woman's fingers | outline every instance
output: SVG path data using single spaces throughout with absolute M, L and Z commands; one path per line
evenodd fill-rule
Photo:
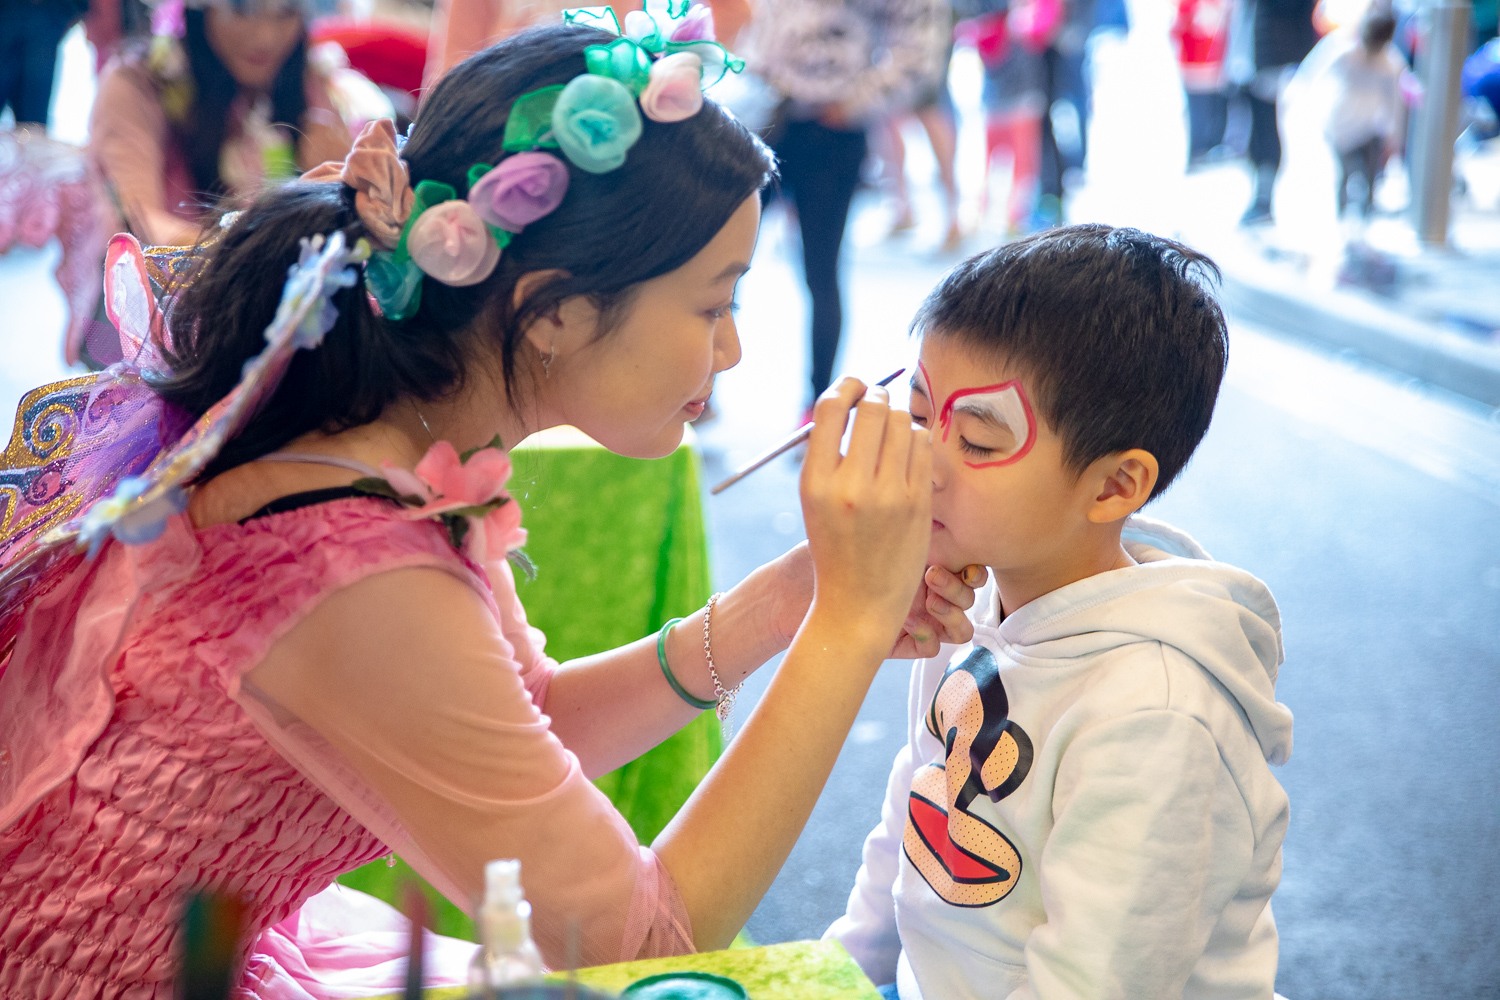
M 807 452 L 804 458 L 802 480 L 804 484 L 819 480 L 831 474 L 838 466 L 841 460 L 839 445 L 848 422 L 850 413 L 865 392 L 865 385 L 857 379 L 845 377 L 821 395 L 814 405 L 814 424 L 808 440 Z
M 804 516 L 815 565 L 815 602 L 834 606 L 853 617 L 889 622 L 893 634 L 909 608 L 922 571 L 930 533 L 930 446 L 924 430 L 912 426 L 908 415 L 890 408 L 888 393 L 881 387 L 868 390 L 857 380 L 845 379 L 819 400 L 802 477 Z M 847 455 L 839 451 L 841 433 L 852 415 Z
M 873 476 L 881 467 L 888 442 L 889 392 L 883 387 L 875 386 L 867 389 L 857 405 L 845 461 L 850 471 L 863 476 Z M 904 460 L 900 469 L 905 472 Z

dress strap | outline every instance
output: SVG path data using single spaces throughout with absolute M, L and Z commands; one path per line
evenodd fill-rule
M 344 499 L 376 496 L 349 486 L 342 486 L 301 492 L 280 497 L 268 503 L 238 522 L 242 526 L 255 519 L 332 501 Z
M 367 477 L 381 477 L 379 470 L 357 460 L 334 456 L 276 451 L 257 457 L 254 461 L 268 462 L 269 461 L 328 465 L 343 468 Z

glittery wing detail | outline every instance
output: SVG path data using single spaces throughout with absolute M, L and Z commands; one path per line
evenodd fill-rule
M 195 422 L 166 405 L 144 382 L 137 367 L 121 364 L 99 373 L 41 387 L 24 395 L 0 473 L 0 673 L 4 669 L 26 605 L 48 589 L 86 546 L 91 556 L 112 536 L 128 543 L 151 540 L 185 504 L 184 488 L 273 394 L 295 350 L 318 346 L 336 315 L 329 297 L 359 280 L 351 266 L 369 254 L 365 244 L 349 250 L 341 233 L 324 240 L 321 236 L 305 241 L 301 259 L 290 271 L 277 314 L 265 332 L 267 347 L 245 365 L 242 379 L 230 393 Z M 133 339 L 141 337 L 143 317 L 157 315 L 135 296 L 140 289 L 121 286 L 119 303 Z M 122 248 L 116 280 L 133 283 L 140 275 L 140 248 Z M 142 338 L 134 353 L 143 360 L 154 360 L 151 338 Z
M 159 360 L 156 345 L 166 340 L 165 325 L 147 271 L 145 256 L 138 242 L 130 234 L 117 234 L 108 244 L 105 262 L 105 307 L 107 314 L 119 333 L 121 357 L 135 367 L 150 370 L 160 366 L 149 362 Z
M 305 241 L 299 263 L 291 268 L 275 318 L 265 332 L 267 347 L 245 365 L 240 383 L 210 409 L 169 449 L 157 457 L 145 474 L 151 481 L 132 504 L 139 508 L 190 482 L 217 454 L 227 440 L 240 430 L 272 396 L 297 349 L 318 347 L 337 316 L 330 297 L 340 289 L 354 286 L 360 276 L 351 266 L 368 258 L 369 248 L 363 241 L 351 251 L 340 232 L 325 240 L 321 235 Z
M 39 387 L 22 396 L 8 446 L 0 457 L 0 664 L 4 661 L 19 626 L 21 608 L 46 590 L 44 578 L 62 562 L 70 562 L 78 519 L 94 503 L 113 492 L 122 479 L 144 472 L 170 435 L 181 432 L 189 422 L 184 414 L 173 416 L 133 370 L 118 368 Z

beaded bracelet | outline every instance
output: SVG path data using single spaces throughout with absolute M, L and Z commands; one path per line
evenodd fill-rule
M 663 675 L 673 690 L 681 699 L 692 707 L 701 711 L 713 708 L 719 703 L 712 699 L 701 699 L 694 696 L 681 685 L 669 667 L 665 647 L 667 634 L 672 627 L 682 621 L 681 616 L 669 620 L 663 625 L 658 634 L 657 645 L 657 654 L 659 665 Z

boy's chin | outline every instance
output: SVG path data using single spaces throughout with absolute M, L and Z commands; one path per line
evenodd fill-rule
M 968 557 L 962 552 L 957 551 L 957 547 L 950 544 L 945 544 L 945 540 L 934 537 L 929 545 L 928 560 L 929 565 L 940 566 L 956 574 L 960 573 L 964 567 L 979 562 L 976 558 Z

